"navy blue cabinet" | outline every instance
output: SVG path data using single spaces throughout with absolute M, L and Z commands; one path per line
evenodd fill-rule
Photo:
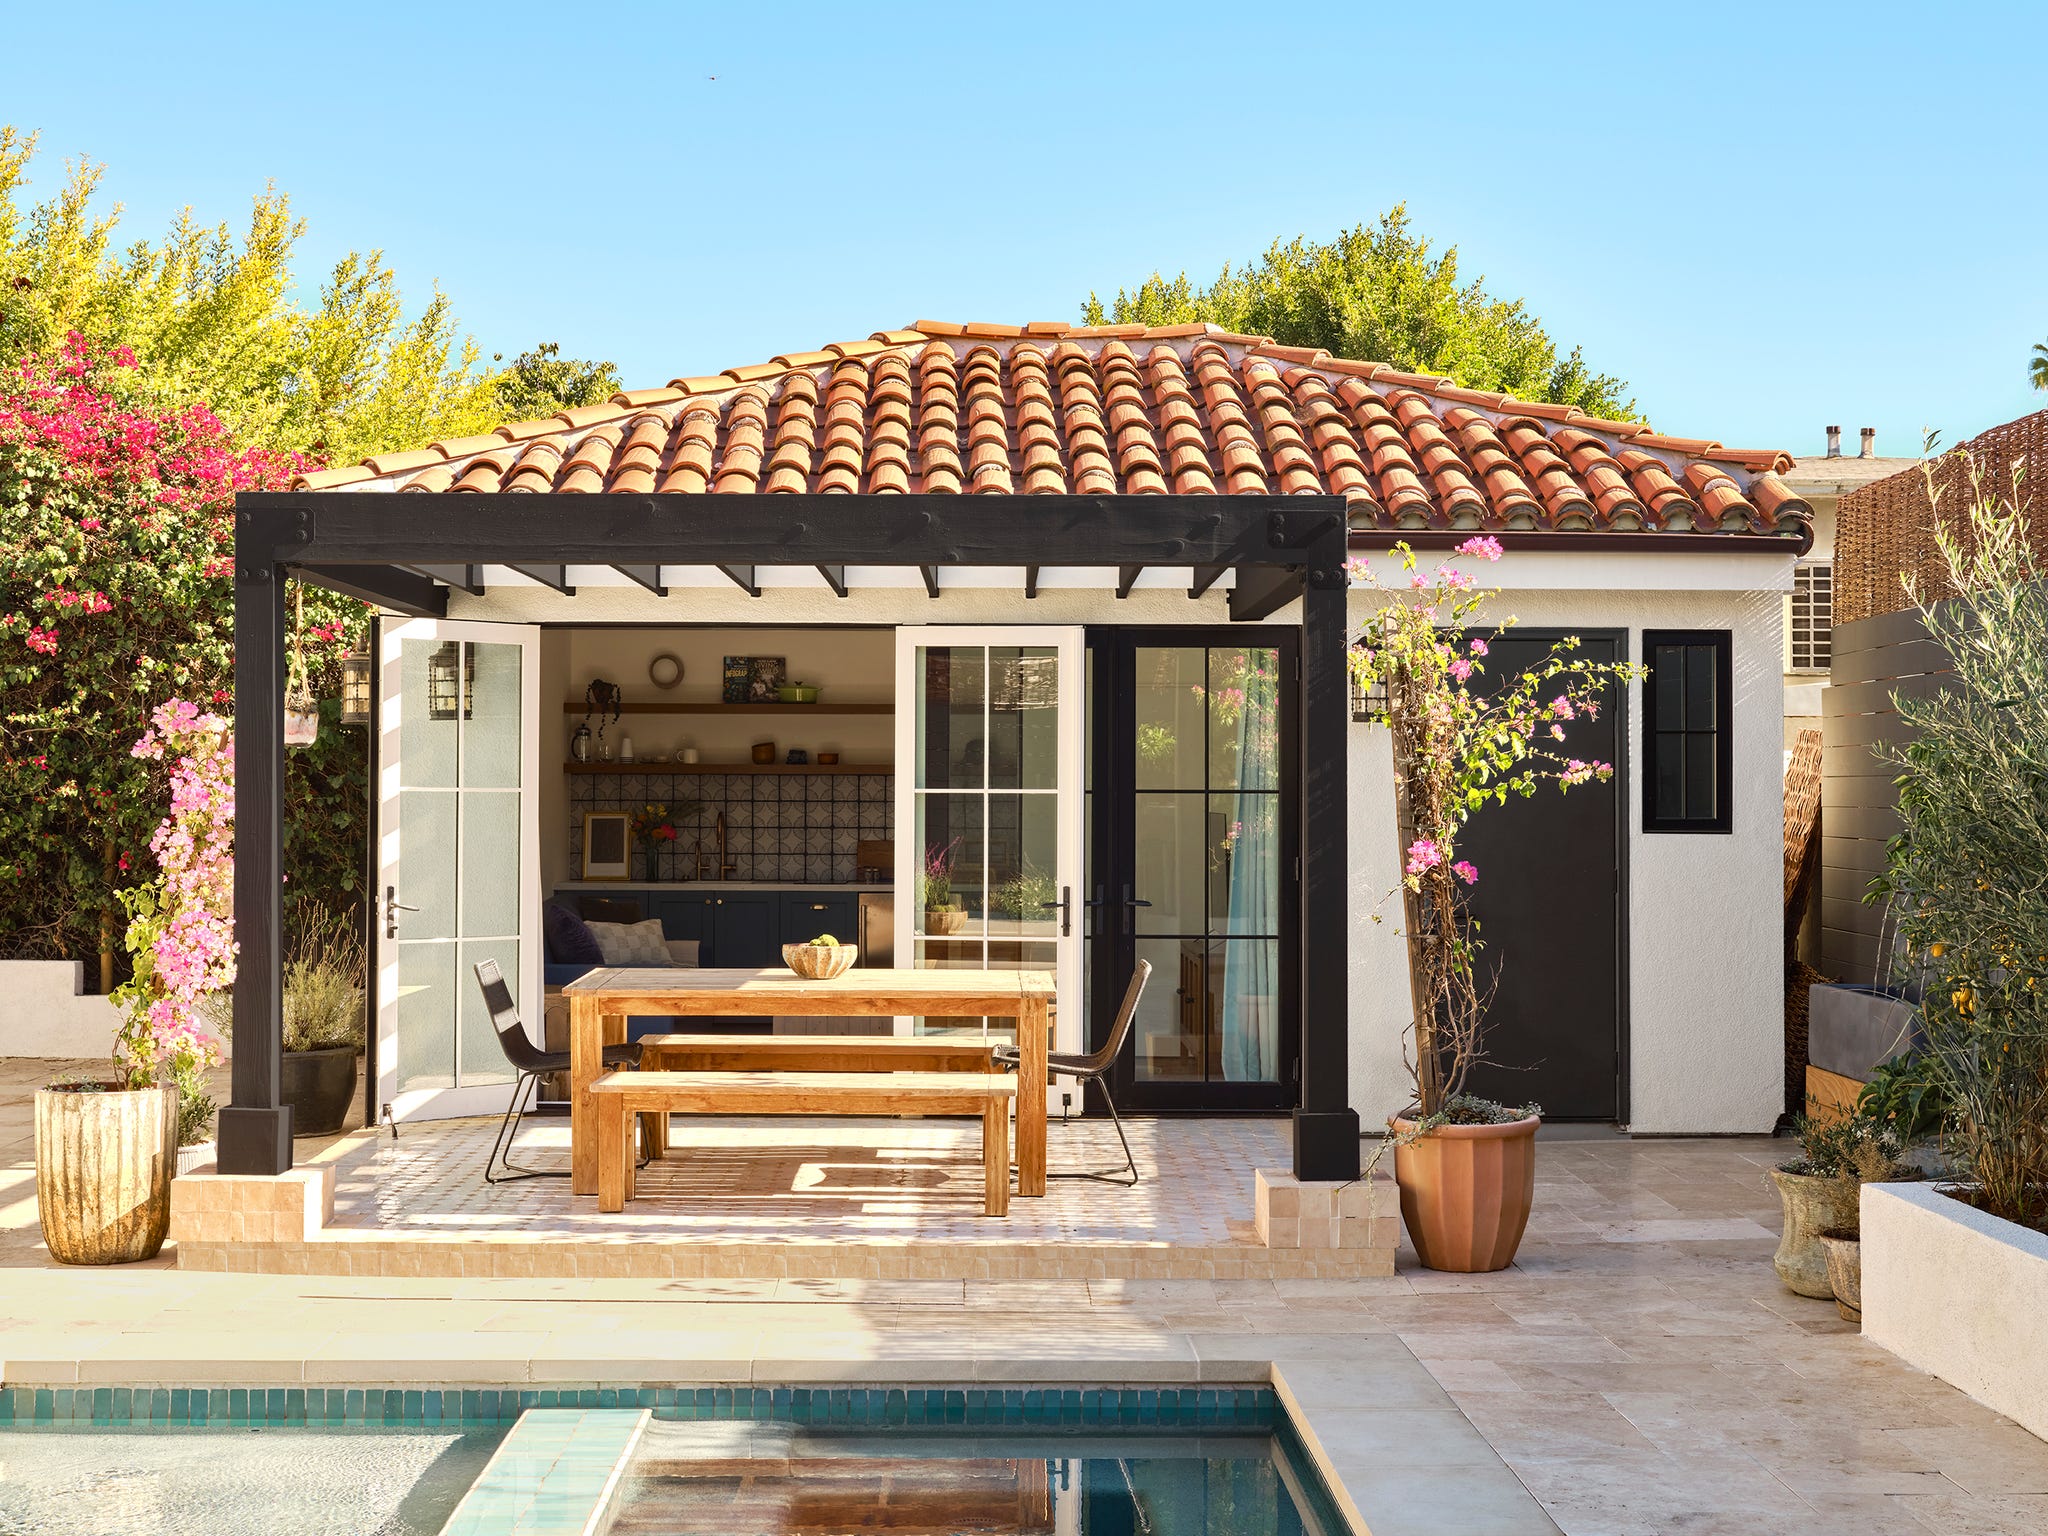
M 757 968 L 779 963 L 777 908 L 780 892 L 750 891 L 715 895 L 711 957 L 701 963 L 730 968 Z
M 705 965 L 714 963 L 708 953 L 712 945 L 716 909 L 710 896 L 692 894 L 656 895 L 651 902 L 652 915 L 661 920 L 665 938 L 696 941 L 700 944 L 699 963 Z
M 844 945 L 858 942 L 858 895 L 852 892 L 786 892 L 780 894 L 780 943 L 802 943 L 828 933 Z

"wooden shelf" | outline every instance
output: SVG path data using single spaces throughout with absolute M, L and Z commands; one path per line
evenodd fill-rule
M 782 763 L 763 765 L 751 763 L 659 763 L 577 762 L 572 760 L 563 764 L 566 774 L 659 774 L 677 775 L 700 774 L 738 775 L 783 774 L 892 774 L 893 764 L 812 764 L 793 765 Z
M 791 703 L 733 704 L 717 701 L 646 701 L 622 703 L 621 716 L 639 714 L 693 714 L 755 716 L 794 715 L 894 715 L 894 703 L 802 704 Z M 586 715 L 592 712 L 585 701 L 565 701 L 563 708 L 566 715 Z

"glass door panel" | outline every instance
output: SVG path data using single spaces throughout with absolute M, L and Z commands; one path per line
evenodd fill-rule
M 483 1005 L 472 967 L 484 959 L 496 960 L 532 1029 L 538 1025 L 540 995 L 538 827 L 536 817 L 538 718 L 537 629 L 523 626 L 386 619 L 382 631 L 377 904 L 378 1096 L 398 1120 L 487 1113 L 503 1107 L 513 1076 Z
M 1138 1084 L 1281 1084 L 1283 809 L 1281 795 L 1281 656 L 1278 647 L 1240 644 L 1132 646 L 1130 913 L 1134 958 L 1152 962 L 1154 978 L 1141 1007 L 1132 1069 Z
M 932 627 L 898 630 L 898 761 L 906 767 L 897 777 L 897 963 L 937 969 L 1042 969 L 1054 972 L 1061 996 L 1079 999 L 1083 633 L 1076 629 Z M 1008 1030 L 1010 1021 L 910 1020 L 914 1031 Z M 1078 1005 L 1059 1020 L 1060 1049 L 1078 1049 L 1083 1022 Z

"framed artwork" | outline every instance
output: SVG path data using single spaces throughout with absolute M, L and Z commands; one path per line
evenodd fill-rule
M 777 702 L 779 690 L 787 680 L 786 658 L 779 656 L 725 656 L 723 666 L 722 700 L 730 704 L 760 704 Z
M 581 875 L 584 880 L 626 880 L 630 878 L 630 860 L 631 844 L 629 813 L 622 811 L 585 811 L 583 821 L 583 846 Z

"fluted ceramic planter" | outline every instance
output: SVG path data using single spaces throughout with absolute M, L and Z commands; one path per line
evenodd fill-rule
M 1860 1187 L 1856 1180 L 1789 1173 L 1782 1169 L 1772 1169 L 1769 1174 L 1780 1194 L 1783 1211 L 1783 1234 L 1774 1258 L 1774 1268 L 1785 1285 L 1799 1295 L 1833 1300 L 1835 1293 L 1829 1279 L 1826 1255 L 1818 1238 L 1823 1231 L 1834 1229 L 1853 1231 L 1858 1228 Z
M 1826 1272 L 1839 1315 L 1846 1321 L 1861 1323 L 1861 1290 L 1860 1235 L 1858 1230 L 1831 1229 L 1820 1233 L 1817 1238 L 1823 1250 Z
M 37 1197 L 41 1230 L 52 1257 L 66 1264 L 103 1265 L 136 1262 L 155 1257 L 164 1243 L 169 1226 L 171 1188 L 177 1165 L 177 1100 L 175 1088 L 159 1087 L 136 1091 L 79 1091 L 62 1087 L 39 1090 L 35 1097 Z
M 1504 1270 L 1514 1259 L 1533 1205 L 1536 1116 L 1505 1124 L 1443 1126 L 1395 1148 L 1395 1170 L 1403 1219 L 1421 1262 L 1429 1268 L 1458 1274 Z M 1404 1136 L 1415 1129 L 1412 1121 L 1396 1118 L 1391 1124 Z

